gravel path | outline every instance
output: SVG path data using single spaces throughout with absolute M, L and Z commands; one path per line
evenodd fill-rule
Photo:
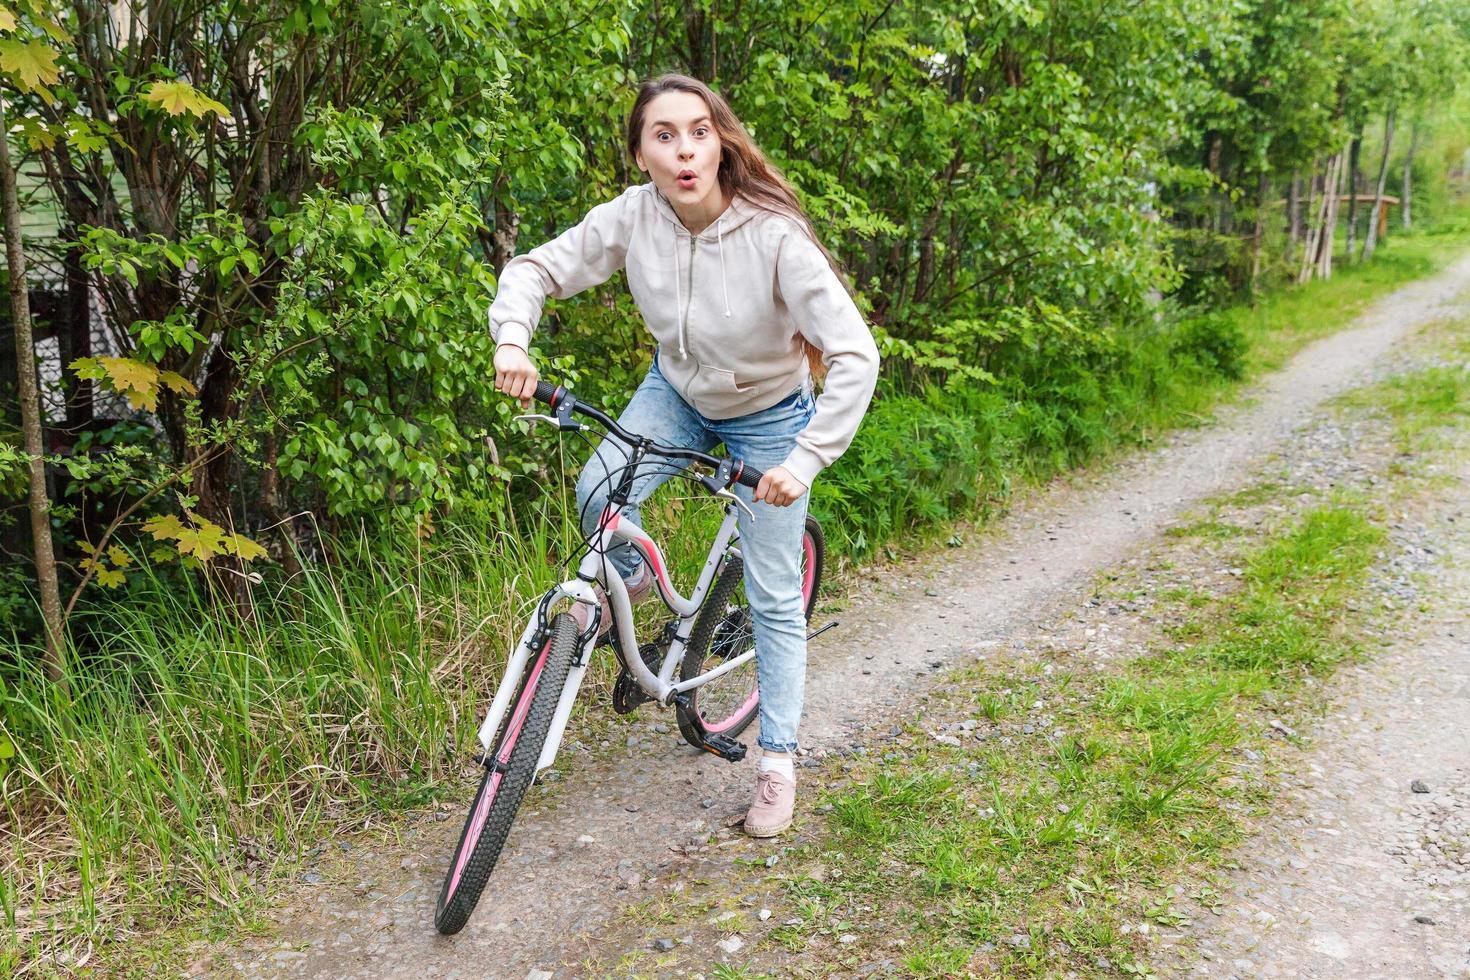
M 1178 974 L 1218 977 L 1470 977 L 1470 521 L 1463 495 L 1470 482 L 1468 465 L 1437 502 L 1394 528 L 1399 556 L 1424 563 L 1436 577 L 1426 609 L 1369 662 L 1341 670 L 1333 683 L 1332 709 L 1307 732 L 1311 743 L 1287 756 L 1287 791 L 1273 808 L 1275 815 L 1236 855 L 1242 866 L 1222 891 L 1219 919 L 1204 914 L 1194 938 L 1201 958 L 1191 966 L 1176 964 Z M 1403 580 L 1378 582 L 1374 591 L 1392 596 Z
M 880 571 L 871 576 L 841 616 L 845 625 L 813 644 L 804 743 L 815 755 L 852 742 L 871 726 L 884 726 L 926 689 L 931 671 L 977 658 L 1059 599 L 1084 593 L 1094 573 L 1123 559 L 1201 499 L 1234 488 L 1255 463 L 1271 455 L 1323 400 L 1344 389 L 1411 339 L 1420 327 L 1451 312 L 1470 283 L 1469 255 L 1438 276 L 1408 286 L 1380 302 L 1348 329 L 1311 346 L 1208 429 L 1178 435 L 1161 448 L 1037 496 L 965 546 L 943 552 L 922 576 Z M 516 977 L 561 975 L 579 961 L 601 925 L 646 896 L 647 879 L 671 864 L 670 845 L 704 834 L 707 824 L 738 811 L 746 801 L 752 768 L 709 761 L 666 730 L 671 719 L 658 715 L 622 752 L 572 752 L 569 776 L 555 789 L 553 806 L 532 794 L 480 909 L 462 934 L 448 940 L 432 931 L 432 908 L 460 815 L 426 814 L 407 822 L 396 846 L 366 857 L 361 846 L 337 867 L 323 867 L 322 882 L 298 889 L 277 912 L 277 936 L 206 951 L 193 972 L 256 977 Z

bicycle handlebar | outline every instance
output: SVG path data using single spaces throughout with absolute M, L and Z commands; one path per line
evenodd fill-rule
M 671 458 L 685 459 L 712 467 L 718 472 L 727 462 L 731 468 L 731 482 L 737 482 L 752 489 L 756 488 L 764 474 L 737 458 L 721 459 L 695 450 L 663 446 L 648 442 L 641 437 L 626 431 L 613 419 L 598 409 L 580 402 L 564 387 L 539 379 L 534 395 L 535 399 L 558 411 L 566 404 L 568 411 L 579 413 L 593 420 L 623 441 L 631 445 L 644 442 L 647 449 L 655 454 Z

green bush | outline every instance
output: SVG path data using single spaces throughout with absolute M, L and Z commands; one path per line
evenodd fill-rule
M 1213 313 L 1181 320 L 1171 336 L 1171 350 L 1179 358 L 1191 359 L 1206 372 L 1230 380 L 1243 378 L 1249 345 L 1243 330 L 1232 318 L 1224 314 Z

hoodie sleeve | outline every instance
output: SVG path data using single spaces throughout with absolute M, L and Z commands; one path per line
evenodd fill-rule
M 819 248 L 803 231 L 795 228 L 783 239 L 777 258 L 777 290 L 800 333 L 820 351 L 828 373 L 812 419 L 798 436 L 796 446 L 782 465 L 809 488 L 820 471 L 831 464 L 847 449 L 872 398 L 878 377 L 879 353 L 866 322 Z
M 496 295 L 489 311 L 490 330 L 497 345 L 510 344 L 529 350 L 530 338 L 540 318 L 546 297 L 564 299 L 605 281 L 624 267 L 635 211 L 632 195 L 639 190 L 634 186 L 615 199 L 592 208 L 582 221 L 552 240 L 510 260 L 501 271 Z

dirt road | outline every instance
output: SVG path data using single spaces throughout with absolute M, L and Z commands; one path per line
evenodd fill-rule
M 573 752 L 568 774 L 547 800 L 533 792 L 484 900 L 465 931 L 452 939 L 435 934 L 431 914 L 460 816 L 425 814 L 402 831 L 400 846 L 367 856 L 360 846 L 320 883 L 301 886 L 278 913 L 279 932 L 267 941 L 210 950 L 197 962 L 198 972 L 250 977 L 511 977 L 571 975 L 600 926 L 646 896 L 642 888 L 670 859 L 669 847 L 744 806 L 754 766 L 731 766 L 697 754 L 670 732 L 672 718 L 645 713 L 626 747 L 610 753 Z M 1306 349 L 1209 428 L 1185 433 L 1104 473 L 1034 496 L 985 535 L 936 556 L 927 569 L 872 574 L 841 616 L 844 626 L 813 644 L 804 743 L 815 754 L 857 740 L 868 726 L 886 725 L 922 692 L 936 669 L 985 656 L 986 649 L 1062 597 L 1085 590 L 1093 573 L 1121 560 L 1199 500 L 1232 488 L 1256 462 L 1270 455 L 1310 412 L 1412 338 L 1420 327 L 1451 312 L 1470 283 L 1469 256 L 1439 275 L 1389 295 L 1350 327 Z

